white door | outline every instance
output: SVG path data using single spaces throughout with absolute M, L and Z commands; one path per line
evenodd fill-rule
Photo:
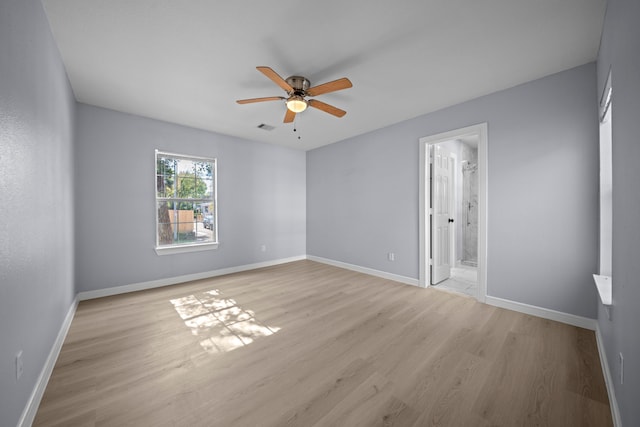
M 453 216 L 451 198 L 451 185 L 453 177 L 451 153 L 437 144 L 433 146 L 431 190 L 431 200 L 432 214 L 431 218 L 432 228 L 432 254 L 431 285 L 436 284 L 450 277 L 451 261 L 450 248 L 453 225 Z

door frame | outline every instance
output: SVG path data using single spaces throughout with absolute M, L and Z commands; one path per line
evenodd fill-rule
M 477 268 L 478 276 L 478 288 L 477 301 L 485 302 L 487 294 L 487 166 L 488 127 L 486 122 L 420 138 L 419 143 L 420 155 L 419 206 L 420 274 L 419 282 L 421 287 L 430 287 L 429 261 L 431 257 L 430 249 L 431 235 L 429 216 L 430 212 L 429 202 L 431 190 L 428 181 L 430 174 L 429 153 L 428 146 L 472 135 L 478 135 L 478 264 Z
M 451 231 L 450 254 L 450 258 L 453 262 L 455 267 L 457 248 L 457 242 L 458 236 L 457 229 L 459 218 L 456 217 L 458 196 L 457 191 L 458 182 L 457 169 L 459 165 L 457 155 L 456 153 L 450 153 L 450 159 L 453 163 L 453 172 L 450 193 L 450 204 L 451 202 L 450 211 L 453 213 L 455 221 Z

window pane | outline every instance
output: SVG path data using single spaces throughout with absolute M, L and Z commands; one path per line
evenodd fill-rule
M 176 229 L 174 232 L 175 235 L 177 233 L 176 239 L 176 243 L 181 244 L 195 243 L 196 241 L 195 226 L 194 222 L 187 223 L 185 222 L 181 222 L 176 225 Z
M 213 242 L 214 232 L 213 230 L 215 226 L 214 222 L 208 221 L 204 221 L 202 222 L 196 222 L 196 227 L 195 232 L 197 241 L 203 243 L 209 242 Z
M 207 180 L 211 180 L 213 175 L 212 172 L 213 172 L 212 167 L 212 163 L 208 162 L 199 162 L 195 164 L 196 174 L 199 178 L 205 179 Z
M 156 162 L 156 166 L 157 174 L 162 174 L 160 175 L 168 174 L 168 172 L 171 168 L 171 164 L 170 166 L 169 162 L 173 163 L 173 162 L 165 157 L 158 157 Z
M 203 194 L 202 198 L 213 198 L 214 184 L 212 179 L 204 179 L 201 181 L 204 190 L 204 194 Z
M 200 203 L 196 204 L 196 207 L 202 215 L 213 215 L 213 203 Z
M 173 186 L 174 180 L 173 176 L 165 175 L 156 175 L 157 197 L 173 197 Z
M 191 218 L 190 220 L 192 220 L 194 207 L 194 203 L 192 202 L 178 201 L 179 202 L 175 202 L 175 209 L 181 211 L 190 211 L 191 215 L 190 214 Z M 186 218 L 188 214 L 184 213 L 181 217 L 182 218 Z
M 177 170 L 178 174 L 183 174 L 183 173 L 192 175 L 192 177 L 195 173 L 195 164 L 193 161 L 181 159 L 177 161 Z
M 174 184 L 174 177 L 175 163 L 172 159 L 165 157 L 158 157 L 156 163 L 156 179 L 157 193 L 158 197 L 171 197 L 172 195 Z
M 172 202 L 157 202 L 158 238 L 158 245 L 169 245 L 173 244 L 174 240 L 173 228 L 171 224 L 172 220 L 173 206 Z
M 197 178 L 193 173 L 189 173 L 181 172 L 178 176 L 177 194 L 176 197 L 181 198 L 204 198 L 207 193 L 207 186 L 205 182 L 201 179 Z
M 207 181 L 199 177 L 196 177 L 195 183 L 196 187 L 196 197 L 199 198 L 211 197 L 209 190 L 210 186 L 207 185 Z
M 182 222 L 177 224 L 177 235 L 178 243 L 191 242 L 195 242 L 196 238 L 195 237 L 195 224 L 192 220 L 192 222 Z

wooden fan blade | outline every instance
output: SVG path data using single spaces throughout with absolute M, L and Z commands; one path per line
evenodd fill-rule
M 307 96 L 315 96 L 344 89 L 351 88 L 352 84 L 348 78 L 342 78 L 336 80 L 319 85 L 311 88 L 306 91 Z
M 287 108 L 286 111 L 286 112 L 283 123 L 290 123 L 294 121 L 296 114 L 296 113 L 292 111 Z
M 333 115 L 337 117 L 343 117 L 347 112 L 331 105 L 325 103 L 314 99 L 311 100 L 308 100 L 308 105 Z
M 273 70 L 269 67 L 263 66 L 258 66 L 257 69 L 288 93 L 293 91 L 293 87 L 292 87 L 280 76 Z
M 239 104 L 244 104 L 260 102 L 281 100 L 286 99 L 283 97 L 264 97 L 260 98 L 255 98 L 239 100 L 235 101 Z

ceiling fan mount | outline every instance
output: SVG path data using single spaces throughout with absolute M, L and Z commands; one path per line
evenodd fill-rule
M 347 78 L 343 78 L 312 87 L 309 80 L 302 76 L 290 76 L 285 80 L 269 67 L 263 66 L 258 66 L 257 69 L 279 86 L 287 93 L 287 97 L 278 96 L 237 100 L 236 103 L 243 104 L 270 101 L 284 100 L 287 106 L 287 110 L 284 119 L 284 123 L 288 123 L 293 122 L 296 114 L 304 111 L 308 105 L 337 117 L 343 117 L 346 113 L 346 111 L 320 101 L 306 98 L 313 97 L 323 94 L 345 89 L 352 87 L 352 83 Z
M 287 92 L 289 96 L 285 101 L 288 110 L 294 113 L 300 113 L 307 109 L 308 103 L 305 98 L 307 95 L 306 91 L 310 86 L 310 81 L 304 77 L 300 76 L 290 76 L 285 80 L 292 88 L 292 90 Z
M 285 80 L 294 90 L 294 92 L 300 92 L 305 93 L 307 89 L 309 89 L 310 85 L 310 81 L 306 78 L 301 76 L 290 76 Z M 292 96 L 294 93 L 290 93 Z

